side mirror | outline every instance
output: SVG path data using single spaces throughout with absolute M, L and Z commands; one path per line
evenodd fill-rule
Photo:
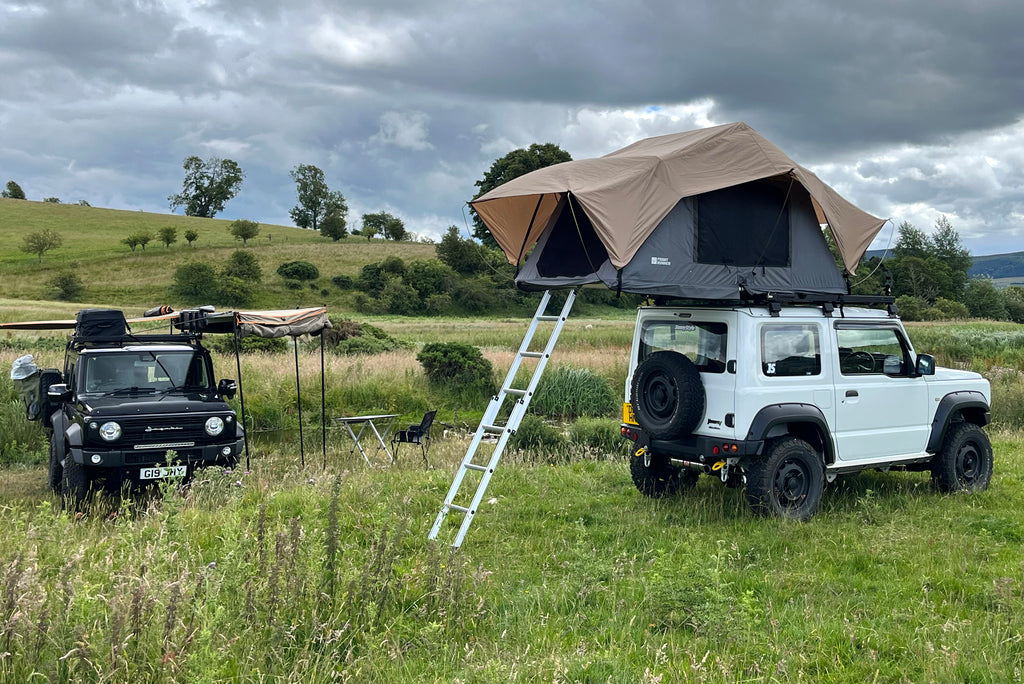
M 64 403 L 70 401 L 72 397 L 72 392 L 65 383 L 59 383 L 48 386 L 47 393 L 48 398 L 51 403 Z
M 917 374 L 923 376 L 934 375 L 936 366 L 934 356 L 927 354 L 921 354 L 917 356 L 916 368 Z
M 237 385 L 234 379 L 221 379 L 218 385 L 218 393 L 224 397 L 229 399 L 233 398 L 237 390 Z
M 886 375 L 903 375 L 903 362 L 901 358 L 895 355 L 885 355 L 883 363 L 883 373 Z

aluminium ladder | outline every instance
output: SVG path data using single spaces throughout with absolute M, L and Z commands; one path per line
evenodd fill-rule
M 478 508 L 508 440 L 517 430 L 525 414 L 555 344 L 565 323 L 576 297 L 576 293 L 573 289 L 568 295 L 559 315 L 544 315 L 550 299 L 550 291 L 545 291 L 538 307 L 498 394 L 492 397 L 463 459 L 428 537 L 431 541 L 436 538 L 448 513 L 454 511 L 463 514 L 463 519 L 451 548 L 460 547 Z M 481 474 L 470 503 L 465 506 L 454 503 L 466 475 L 470 470 Z M 533 358 L 538 360 L 528 385 L 524 390 L 511 387 L 524 358 Z M 543 351 L 528 351 L 539 324 L 547 321 L 555 323 Z M 497 442 L 486 464 L 476 462 L 477 453 L 485 435 L 498 435 Z M 514 398 L 514 404 L 504 425 L 498 425 L 499 414 L 507 396 Z

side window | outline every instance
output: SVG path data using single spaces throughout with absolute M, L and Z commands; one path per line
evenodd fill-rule
M 776 377 L 821 375 L 821 359 L 818 326 L 813 324 L 771 324 L 761 327 L 761 349 L 762 371 L 765 376 Z
M 879 328 L 854 328 L 837 330 L 838 352 L 841 374 L 846 375 L 906 375 L 909 364 L 908 348 L 903 343 L 902 338 L 894 328 Z
M 713 322 L 647 321 L 643 324 L 638 362 L 642 361 L 652 354 L 659 351 L 675 351 L 688 357 L 701 372 L 724 373 L 726 368 L 727 328 L 725 323 Z

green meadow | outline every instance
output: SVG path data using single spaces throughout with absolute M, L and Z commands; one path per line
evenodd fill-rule
M 426 539 L 485 403 L 430 384 L 415 356 L 427 341 L 458 341 L 480 346 L 498 381 L 512 360 L 527 321 L 503 316 L 445 319 L 359 316 L 339 297 L 330 311 L 375 324 L 406 344 L 400 349 L 373 356 L 326 356 L 326 413 L 320 414 L 320 349 L 299 347 L 304 445 L 297 443 L 298 411 L 291 352 L 246 354 L 241 361 L 253 440 L 248 468 L 203 471 L 190 484 L 97 499 L 84 514 L 68 514 L 46 487 L 45 434 L 26 420 L 6 371 L 16 357 L 31 351 L 43 367 L 62 364 L 62 335 L 3 334 L 0 339 L 0 580 L 0 681 L 135 682 L 1008 682 L 1024 680 L 1024 331 L 1012 324 L 964 322 L 907 326 L 918 351 L 934 353 L 942 365 L 979 370 L 992 380 L 995 475 L 986 493 L 941 496 L 926 473 L 866 472 L 827 485 L 820 512 L 806 524 L 753 517 L 742 492 L 704 477 L 693 492 L 660 501 L 642 497 L 630 482 L 626 445 L 616 436 L 633 322 L 629 311 L 569 319 L 546 375 L 606 384 L 612 398 L 580 418 L 561 415 L 582 394 L 603 395 L 580 385 L 552 381 L 535 400 L 556 437 L 507 451 L 460 551 Z M 8 244 L 0 248 L 0 320 L 71 317 L 81 305 L 48 301 L 33 286 L 31 274 L 58 267 L 64 250 L 110 289 L 90 305 L 134 306 L 169 283 L 173 268 L 165 263 L 189 247 L 153 245 L 133 255 L 119 241 L 135 214 L 91 209 L 104 219 L 89 224 L 102 248 L 80 235 L 37 263 Z M 298 228 L 265 227 L 273 236 L 249 247 L 269 264 L 310 255 L 323 274 L 357 273 L 362 264 L 406 248 L 411 258 L 429 258 L 431 246 L 350 238 L 336 245 Z M 403 447 L 395 464 L 367 466 L 341 431 L 332 427 L 321 444 L 321 418 L 388 410 L 404 428 L 435 407 L 439 412 L 426 465 L 416 449 Z M 152 215 L 153 220 L 200 221 L 196 253 L 235 250 L 226 222 Z M 71 217 L 85 207 L 24 203 L 25 222 L 38 210 Z M 233 357 L 216 354 L 218 377 L 235 377 Z M 0 223 L 7 229 L 12 201 L 0 201 Z

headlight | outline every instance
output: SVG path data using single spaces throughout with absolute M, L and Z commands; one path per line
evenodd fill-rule
M 208 435 L 215 436 L 220 435 L 224 428 L 224 421 L 219 417 L 214 416 L 208 419 L 205 424 L 205 430 Z
M 121 427 L 117 422 L 111 421 L 100 426 L 99 433 L 102 439 L 109 442 L 115 441 L 121 437 L 122 433 Z

